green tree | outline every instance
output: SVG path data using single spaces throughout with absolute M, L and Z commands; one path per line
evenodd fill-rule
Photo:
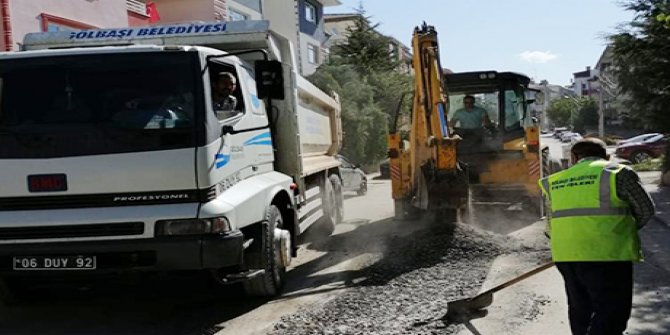
M 575 101 L 577 109 L 575 117 L 573 119 L 573 123 L 572 125 L 574 130 L 581 133 L 585 132 L 587 128 L 593 128 L 597 127 L 599 120 L 599 110 L 598 103 L 595 99 L 588 97 L 590 98 L 582 98 L 576 101 Z
M 394 60 L 389 49 L 390 38 L 382 35 L 375 30 L 379 24 L 371 24 L 369 17 L 366 17 L 364 9 L 359 8 L 357 17 L 354 22 L 354 25 L 347 28 L 345 33 L 346 39 L 345 43 L 335 46 L 331 51 L 338 55 L 336 59 L 345 64 L 350 64 L 354 66 L 359 73 L 366 75 L 376 72 L 382 72 L 391 71 L 397 68 L 399 63 Z
M 412 87 L 412 79 L 410 75 L 397 72 L 398 63 L 392 59 L 388 46 L 390 40 L 374 31 L 374 27 L 364 15 L 364 9 L 359 9 L 361 15 L 354 26 L 347 30 L 348 39 L 346 43 L 331 48 L 331 56 L 328 62 L 322 65 L 308 79 L 325 92 L 335 92 L 339 94 L 342 107 L 342 121 L 344 135 L 342 153 L 353 161 L 364 165 L 375 163 L 385 157 L 387 149 L 386 136 L 389 124 L 389 120 L 393 120 L 398 103 L 403 93 L 410 91 Z
M 670 104 L 670 52 L 670 30 L 668 18 L 670 11 L 670 0 L 633 0 L 623 4 L 626 9 L 636 13 L 634 20 L 619 30 L 619 32 L 610 36 L 613 48 L 614 66 L 613 71 L 617 78 L 621 91 L 631 97 L 628 107 L 633 117 L 641 119 L 646 128 L 661 130 L 670 129 L 670 115 L 667 111 Z
M 554 125 L 560 127 L 564 127 L 571 126 L 572 124 L 574 114 L 577 112 L 577 106 L 575 102 L 570 98 L 563 98 L 552 101 L 547 111 L 547 115 Z

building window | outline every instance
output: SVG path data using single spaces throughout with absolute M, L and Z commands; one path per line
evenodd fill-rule
M 307 50 L 308 52 L 308 61 L 312 64 L 317 64 L 318 62 L 318 54 L 319 52 L 318 47 L 312 44 L 308 44 Z
M 235 10 L 229 8 L 228 12 L 229 20 L 232 21 L 239 21 L 248 20 L 249 18 L 249 16 L 245 14 Z
M 72 31 L 88 29 L 93 29 L 97 27 L 80 22 L 43 13 L 40 15 L 41 19 L 42 31 L 45 32 Z
M 126 6 L 128 11 L 138 14 L 147 16 L 147 8 L 145 0 L 126 0 Z
M 316 23 L 317 17 L 316 19 L 317 14 L 315 6 L 307 2 L 305 2 L 305 17 L 307 21 L 314 23 Z

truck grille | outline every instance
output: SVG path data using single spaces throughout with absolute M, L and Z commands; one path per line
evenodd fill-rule
M 119 236 L 134 235 L 140 235 L 144 233 L 144 222 L 130 222 L 128 223 L 95 224 L 37 227 L 16 227 L 0 228 L 0 240 L 42 239 L 85 237 Z
M 48 196 L 0 197 L 0 211 L 46 210 L 51 209 L 87 208 L 98 207 L 135 206 L 194 203 L 211 200 L 214 199 L 210 188 L 201 190 L 174 190 L 150 192 L 130 193 L 99 194 Z

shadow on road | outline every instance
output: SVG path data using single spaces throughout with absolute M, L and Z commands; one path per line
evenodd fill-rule
M 655 202 L 657 218 L 651 220 L 640 232 L 645 259 L 643 263 L 635 264 L 635 296 L 632 315 L 636 322 L 634 333 L 644 335 L 670 334 L 670 319 L 666 316 L 670 315 L 670 302 L 668 298 L 670 294 L 670 227 L 668 223 L 670 218 L 670 188 L 664 187 L 650 189 L 650 194 Z
M 248 299 L 237 286 L 218 287 L 203 278 L 195 279 L 191 276 L 164 276 L 128 285 L 98 281 L 86 290 L 39 290 L 24 304 L 12 307 L 0 307 L 0 334 L 162 334 L 198 335 L 215 333 L 221 329 L 217 325 L 245 314 L 267 303 L 265 299 Z M 431 219 L 404 221 L 388 219 L 371 222 L 361 219 L 344 222 L 349 230 L 323 239 L 306 242 L 302 247 L 322 254 L 312 260 L 297 266 L 288 273 L 289 279 L 284 295 L 276 299 L 277 302 L 302 296 L 331 292 L 356 286 L 381 285 L 407 272 L 430 267 L 451 257 L 455 259 L 461 255 L 472 257 L 491 257 L 481 253 L 482 245 L 459 236 L 454 230 L 463 231 L 454 224 L 437 224 Z
M 164 278 L 153 278 L 130 284 L 98 280 L 84 290 L 74 288 L 38 289 L 29 292 L 24 302 L 16 306 L 0 309 L 0 334 L 172 334 L 189 335 L 212 334 L 216 332 L 218 323 L 235 317 L 254 309 L 268 301 L 260 299 L 249 299 L 242 296 L 238 287 L 211 287 L 207 281 L 188 277 L 169 276 Z

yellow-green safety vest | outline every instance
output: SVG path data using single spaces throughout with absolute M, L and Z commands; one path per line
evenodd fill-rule
M 540 187 L 551 204 L 551 215 L 550 230 L 552 255 L 555 262 L 585 261 L 642 261 L 642 253 L 636 223 L 628 204 L 619 198 L 616 191 L 616 176 L 625 166 L 604 160 L 585 160 L 566 170 L 561 171 L 539 181 Z

